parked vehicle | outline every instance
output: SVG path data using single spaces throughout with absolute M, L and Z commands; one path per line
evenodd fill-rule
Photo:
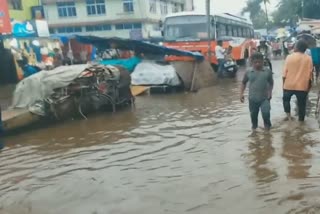
M 219 40 L 223 40 L 223 47 L 233 46 L 232 54 L 234 58 L 234 60 L 242 64 L 249 58 L 253 48 L 256 46 L 253 40 L 254 34 L 253 26 L 252 22 L 243 17 L 236 16 L 228 13 L 218 14 L 210 17 L 211 22 L 209 26 L 206 14 L 195 12 L 182 12 L 178 13 L 174 13 L 169 15 L 165 18 L 163 26 L 164 40 L 164 46 L 193 52 L 200 52 L 212 64 L 217 65 L 218 63 L 215 55 L 211 55 L 209 60 L 208 47 L 208 37 L 207 32 L 209 27 L 211 33 L 211 52 L 214 52 L 215 49 Z M 188 61 L 188 59 L 184 57 L 171 56 L 166 59 L 172 61 Z
M 233 60 L 227 60 L 224 64 L 224 76 L 229 77 L 235 77 L 238 70 L 238 68 L 237 63 Z
M 262 54 L 264 58 L 264 66 L 268 68 L 272 71 L 273 71 L 273 69 L 271 61 L 268 57 L 265 52 L 262 52 Z

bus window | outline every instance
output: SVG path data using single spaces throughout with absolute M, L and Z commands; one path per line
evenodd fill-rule
M 222 37 L 227 35 L 227 30 L 226 25 L 222 24 L 218 24 L 217 27 L 217 31 L 218 37 Z
M 164 41 L 196 41 L 209 38 L 208 37 L 208 33 L 207 20 L 205 16 L 195 15 L 191 15 L 193 16 L 183 16 L 171 17 L 165 20 L 164 25 Z M 214 25 L 211 29 L 212 34 L 211 35 L 212 40 L 214 37 Z
M 248 28 L 246 28 L 246 38 L 250 38 L 250 29 Z
M 237 37 L 238 37 L 237 33 L 237 29 L 234 25 L 232 28 L 232 36 Z
M 232 30 L 232 26 L 231 25 L 227 25 L 227 36 L 232 36 L 230 37 L 234 36 L 231 34 L 233 33 Z
M 238 33 L 238 37 L 242 37 L 241 27 L 238 27 L 237 29 Z

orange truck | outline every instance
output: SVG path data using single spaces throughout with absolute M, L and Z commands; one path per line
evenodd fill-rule
M 222 40 L 224 48 L 233 47 L 232 53 L 233 59 L 240 63 L 244 62 L 252 53 L 256 45 L 254 41 L 254 31 L 252 23 L 246 19 L 226 13 L 215 15 L 210 17 L 210 34 L 211 46 L 210 50 L 211 54 L 211 59 L 209 59 L 208 49 L 208 19 L 206 15 L 192 11 L 193 12 L 183 12 L 171 14 L 166 17 L 163 23 L 164 46 L 192 52 L 199 52 L 209 60 L 211 64 L 217 64 L 217 60 L 215 56 L 215 49 L 218 40 Z M 189 61 L 192 59 L 185 57 L 170 56 L 166 58 L 169 61 Z

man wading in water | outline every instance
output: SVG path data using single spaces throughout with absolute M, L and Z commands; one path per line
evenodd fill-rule
M 258 117 L 260 109 L 261 109 L 262 116 L 264 121 L 264 126 L 266 130 L 270 130 L 271 126 L 272 126 L 270 118 L 270 109 L 271 111 L 270 101 L 272 97 L 273 84 L 274 84 L 272 72 L 270 69 L 264 67 L 264 63 L 263 54 L 257 52 L 252 55 L 251 59 L 253 67 L 248 71 L 246 73 L 243 79 L 241 89 L 240 96 L 240 100 L 243 104 L 244 100 L 244 92 L 246 88 L 247 83 L 249 82 L 249 107 L 252 124 L 252 130 L 255 131 L 258 127 Z
M 299 121 L 302 122 L 305 120 L 306 109 L 307 97 L 312 85 L 313 73 L 313 66 L 312 59 L 309 55 L 305 54 L 308 47 L 308 45 L 304 40 L 299 40 L 296 44 L 294 53 L 288 56 L 286 60 L 283 75 L 283 102 L 284 110 L 287 115 L 287 120 L 292 120 L 291 115 L 291 108 L 290 104 L 291 98 L 294 94 L 297 97 L 298 105 Z

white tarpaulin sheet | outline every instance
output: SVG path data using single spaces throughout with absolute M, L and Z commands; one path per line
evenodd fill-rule
M 180 80 L 173 66 L 171 65 L 161 65 L 151 62 L 143 62 L 139 64 L 138 64 L 135 69 L 134 71 L 131 75 L 132 81 L 132 85 L 161 85 L 178 86 L 181 84 Z
M 13 97 L 12 108 L 27 108 L 34 104 L 36 101 L 40 101 L 48 97 L 52 94 L 54 89 L 65 87 L 67 86 L 82 73 L 85 69 L 89 67 L 89 65 L 85 64 L 84 65 L 80 65 L 62 66 L 49 71 L 42 71 L 22 80 L 22 81 L 17 84 Z

